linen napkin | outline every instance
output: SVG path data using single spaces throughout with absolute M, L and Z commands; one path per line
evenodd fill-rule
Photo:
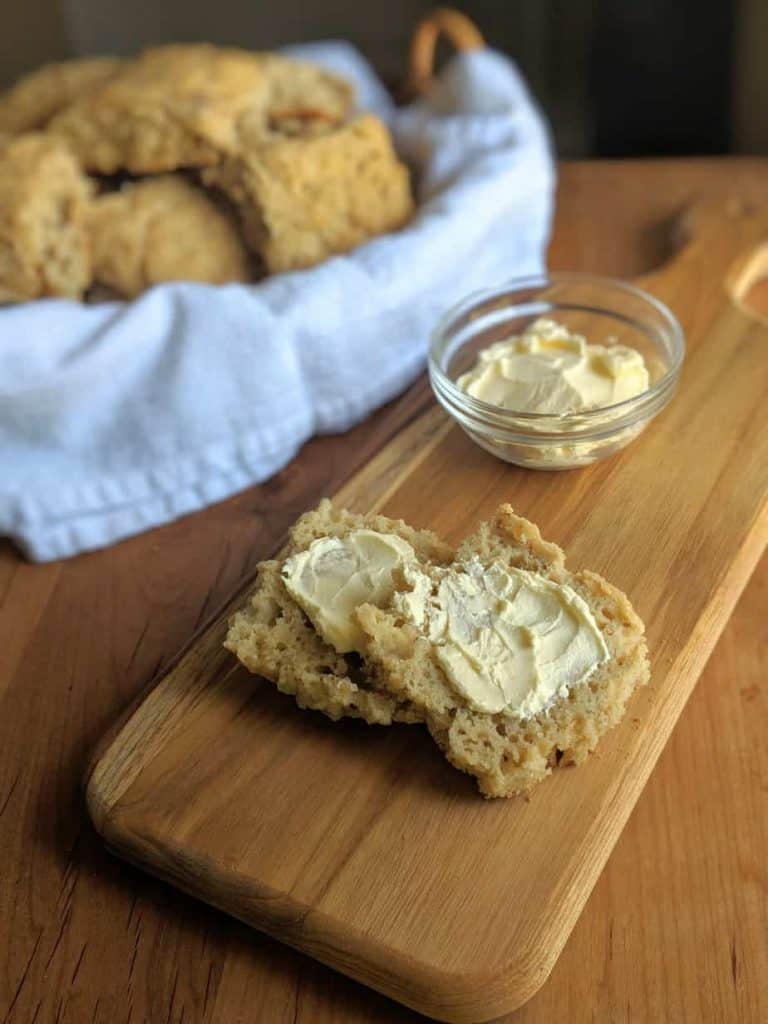
M 163 284 L 131 302 L 87 306 L 67 300 L 46 300 L 0 309 L 0 535 L 11 537 L 30 559 L 45 561 L 97 548 L 191 512 L 263 480 L 282 468 L 312 434 L 344 431 L 406 387 L 424 366 L 430 330 L 443 311 L 471 291 L 542 269 L 553 203 L 554 169 L 546 126 L 513 63 L 496 51 L 477 51 L 454 57 L 427 98 L 396 110 L 364 59 L 346 43 L 326 43 L 291 49 L 354 80 L 362 108 L 372 109 L 389 122 L 398 149 L 416 171 L 418 211 L 405 230 L 376 239 L 310 270 L 281 274 L 254 285 Z

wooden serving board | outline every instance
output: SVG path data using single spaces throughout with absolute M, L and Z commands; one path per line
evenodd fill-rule
M 424 1013 L 445 1021 L 479 1022 L 511 1010 L 530 997 L 547 977 L 768 537 L 768 325 L 751 315 L 744 304 L 762 264 L 754 248 L 768 236 L 768 210 L 732 205 L 697 210 L 688 223 L 693 237 L 671 265 L 642 282 L 675 310 L 688 336 L 688 354 L 678 397 L 642 437 L 621 454 L 588 469 L 553 475 L 506 466 L 477 447 L 435 407 L 411 425 L 336 495 L 337 502 L 359 510 L 378 509 L 456 540 L 505 500 L 541 526 L 544 535 L 565 547 L 571 566 L 593 568 L 627 591 L 647 625 L 653 681 L 632 699 L 625 719 L 584 767 L 556 771 L 528 800 L 482 801 L 469 778 L 449 768 L 423 729 L 413 726 L 377 728 L 300 711 L 291 700 L 242 670 L 222 648 L 226 615 L 244 599 L 245 588 L 103 741 L 88 770 L 87 800 L 95 825 L 116 853 L 279 939 Z

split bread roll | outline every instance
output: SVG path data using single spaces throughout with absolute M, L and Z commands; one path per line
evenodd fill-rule
M 280 558 L 260 565 L 258 583 L 246 607 L 232 618 L 226 645 L 250 671 L 263 675 L 305 707 L 322 711 L 333 719 L 351 715 L 375 724 L 423 721 L 451 764 L 475 777 L 483 796 L 498 797 L 526 793 L 560 764 L 579 764 L 594 750 L 601 736 L 621 719 L 631 694 L 650 677 L 643 625 L 626 596 L 595 573 L 567 571 L 561 548 L 543 540 L 537 527 L 503 505 L 455 550 L 431 534 L 381 516 L 362 516 L 339 510 L 326 501 L 298 521 Z M 588 616 L 602 652 L 593 669 L 574 685 L 559 690 L 535 713 L 522 715 L 514 706 L 486 711 L 459 689 L 446 670 L 439 646 L 417 622 L 403 613 L 416 574 L 431 587 L 432 599 L 447 574 L 453 581 L 470 571 L 484 578 L 506 573 L 553 593 L 562 593 Z M 363 603 L 351 613 L 359 633 L 359 653 L 339 653 L 319 632 L 290 593 L 285 579 L 286 561 L 324 537 L 349 538 L 362 529 L 397 536 L 411 545 L 414 555 L 405 568 L 394 567 L 388 595 L 379 604 Z

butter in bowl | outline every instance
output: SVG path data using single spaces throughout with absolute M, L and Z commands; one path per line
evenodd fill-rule
M 669 402 L 677 385 L 685 352 L 683 329 L 669 309 L 648 293 L 621 281 L 584 274 L 547 274 L 512 281 L 500 287 L 471 295 L 444 315 L 433 334 L 429 362 L 430 381 L 438 401 L 476 443 L 507 462 L 538 469 L 564 469 L 584 466 L 613 454 L 634 440 Z

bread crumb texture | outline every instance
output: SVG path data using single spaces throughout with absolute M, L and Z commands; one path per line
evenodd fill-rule
M 326 128 L 321 133 L 290 136 L 275 132 L 250 144 L 204 173 L 204 182 L 222 188 L 240 209 L 246 239 L 271 273 L 311 267 L 332 255 L 349 251 L 375 235 L 401 228 L 411 216 L 414 209 L 407 167 L 396 157 L 387 127 L 375 116 L 363 115 L 341 126 Z
M 280 574 L 285 559 L 306 548 L 316 539 L 329 536 L 342 538 L 361 528 L 398 536 L 410 543 L 423 567 L 429 563 L 444 564 L 452 558 L 454 551 L 429 532 L 415 530 L 404 523 L 376 515 L 361 515 L 336 508 L 325 499 L 316 509 L 303 515 L 292 528 L 288 542 L 278 559 L 263 562 L 258 567 L 257 583 L 244 608 L 232 617 L 225 645 L 249 670 L 274 682 L 282 692 L 292 695 L 301 707 L 321 711 L 334 720 L 344 716 L 361 718 L 372 724 L 389 725 L 392 721 L 413 722 L 424 718 L 410 704 L 377 687 L 365 661 L 355 654 L 342 655 L 322 640 L 303 612 L 289 595 Z
M 0 302 L 16 302 L 51 296 L 80 298 L 92 278 L 90 248 L 86 225 L 86 215 L 92 187 L 66 146 L 54 137 L 34 133 L 7 138 L 0 147 Z

